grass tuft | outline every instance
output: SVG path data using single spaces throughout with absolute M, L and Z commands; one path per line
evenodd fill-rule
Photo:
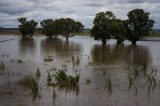
M 53 75 L 51 75 L 48 71 L 47 85 L 50 86 L 57 87 L 61 89 L 67 88 L 65 89 L 68 91 L 78 91 L 79 87 L 79 75 L 73 76 L 69 75 L 68 76 L 62 68 L 62 70 L 58 69 L 58 71 Z
M 5 69 L 5 64 L 2 62 L 0 62 L 0 69 L 4 69 L 3 70 Z

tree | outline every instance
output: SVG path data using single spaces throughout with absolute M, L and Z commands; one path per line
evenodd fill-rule
M 25 38 L 28 36 L 28 37 L 32 37 L 34 34 L 36 30 L 38 23 L 37 22 L 33 20 L 27 21 L 27 19 L 23 17 L 22 18 L 18 18 L 18 20 L 21 24 L 17 27 L 19 27 L 20 34 L 21 33 L 24 39 Z
M 83 27 L 83 26 L 78 20 L 77 22 L 70 18 L 60 18 L 62 19 L 58 19 L 52 20 L 54 19 L 48 19 L 44 20 L 40 23 L 41 27 L 41 29 L 42 33 L 46 35 L 50 38 L 54 37 L 58 37 L 59 34 L 60 36 L 60 34 L 64 36 L 68 42 L 68 38 L 72 36 L 73 36 L 81 31 Z
M 78 21 L 77 22 L 70 18 L 61 18 L 59 21 L 61 30 L 61 34 L 66 38 L 66 41 L 68 41 L 68 38 L 73 36 L 82 31 L 83 27 L 82 23 Z
M 117 43 L 122 43 L 124 41 L 125 37 L 125 36 L 127 32 L 125 28 L 124 23 L 122 20 L 118 19 L 113 19 L 112 22 L 111 27 L 112 37 L 116 39 L 117 41 Z
M 55 26 L 54 20 L 50 19 L 46 19 L 40 22 L 41 28 L 41 32 L 50 38 L 52 38 L 54 35 L 54 27 L 55 29 L 54 24 Z
M 107 12 L 103 12 L 97 13 L 93 23 L 94 25 L 92 29 L 90 31 L 92 38 L 93 36 L 95 40 L 101 40 L 103 44 L 106 44 L 106 40 L 109 40 L 112 34 L 111 29 L 112 20 L 116 18 L 114 14 L 110 11 L 105 11 Z
M 136 44 L 136 43 L 141 37 L 148 36 L 150 31 L 152 28 L 154 24 L 154 20 L 150 19 L 149 17 L 150 13 L 148 12 L 144 12 L 144 10 L 142 9 L 133 9 L 135 10 L 131 10 L 128 14 L 128 18 L 125 23 L 127 31 L 128 31 L 128 36 L 126 36 L 128 40 L 129 40 L 133 43 L 131 44 Z

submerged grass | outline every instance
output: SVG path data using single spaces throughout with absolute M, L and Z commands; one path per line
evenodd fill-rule
M 129 84 L 128 89 L 130 90 L 133 84 L 133 78 L 132 80 L 131 76 L 128 75 Z
M 62 68 L 62 70 L 58 69 L 58 71 L 53 75 L 51 75 L 48 71 L 47 84 L 49 86 L 57 87 L 61 89 L 67 88 L 66 89 L 66 91 L 76 91 L 76 93 L 79 89 L 79 75 L 73 76 L 69 75 L 68 76 Z
M 106 83 L 106 87 L 108 91 L 108 94 L 111 95 L 112 95 L 112 82 L 110 78 L 107 78 L 105 79 Z
M 91 83 L 91 80 L 90 79 L 86 79 L 86 82 L 84 83 L 89 84 Z
M 41 75 L 39 68 L 37 66 L 37 71 L 35 75 L 35 76 L 37 79 L 38 81 Z
M 33 99 L 37 98 L 37 97 L 39 94 L 39 79 L 41 75 L 39 68 L 37 68 L 37 70 L 35 74 L 26 76 L 18 81 L 18 85 L 19 84 L 23 86 L 32 90 L 31 95 L 32 93 Z
M 64 70 L 58 70 L 55 75 L 53 75 L 56 85 L 59 85 L 59 87 L 74 87 L 78 86 L 79 80 L 79 75 L 75 76 L 76 77 L 68 75 L 67 75 Z
M 5 69 L 5 64 L 2 62 L 0 62 L 0 69 Z
M 112 95 L 112 81 L 110 77 L 109 73 L 106 72 L 104 68 L 102 70 L 104 77 L 106 85 L 105 85 L 107 89 L 109 95 Z
M 150 95 L 151 91 L 152 91 L 158 86 L 156 85 L 160 85 L 159 81 L 160 82 L 158 79 L 156 79 L 157 72 L 159 71 L 156 67 L 152 66 L 153 67 L 148 68 L 146 64 L 143 64 L 142 67 L 134 66 L 132 68 L 130 67 L 131 68 L 126 67 L 128 68 L 124 68 L 128 70 L 128 73 L 130 70 L 130 74 L 129 72 L 128 75 L 128 83 L 129 81 L 128 88 L 130 91 L 131 87 L 134 87 L 135 89 L 135 96 L 137 96 L 138 87 L 137 89 L 136 84 L 136 83 L 138 80 L 138 78 L 142 78 L 141 75 L 145 76 L 143 77 L 145 82 L 143 86 L 147 86 L 148 92 L 148 98 Z
M 77 55 L 77 57 L 72 56 L 72 58 L 73 68 L 75 65 L 79 65 L 80 63 L 80 59 Z

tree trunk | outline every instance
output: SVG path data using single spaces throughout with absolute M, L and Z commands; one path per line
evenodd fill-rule
M 120 44 L 124 42 L 124 39 L 117 39 L 117 44 Z
M 23 38 L 26 38 L 26 35 L 23 35 Z
M 102 39 L 102 44 L 106 44 L 106 40 L 104 39 Z
M 49 39 L 52 39 L 52 35 L 48 35 Z
M 122 42 L 123 41 L 117 40 L 117 44 L 121 44 Z
M 68 41 L 68 36 L 66 36 L 66 41 Z
M 133 40 L 131 41 L 133 45 L 136 45 L 137 40 Z

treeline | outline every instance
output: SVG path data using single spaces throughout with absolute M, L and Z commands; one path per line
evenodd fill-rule
M 123 39 L 127 39 L 133 43 L 131 44 L 136 44 L 137 41 L 141 38 L 149 35 L 152 28 L 154 24 L 154 20 L 150 19 L 149 15 L 151 14 L 148 12 L 146 12 L 142 9 L 135 9 L 130 11 L 129 11 L 127 15 L 129 17 L 125 20 L 122 20 L 117 18 L 111 11 L 101 12 L 97 13 L 94 19 L 93 24 L 94 24 L 90 31 L 91 36 L 94 37 L 95 40 L 101 40 L 102 42 L 102 44 L 107 44 L 106 43 L 109 39 L 113 38 L 117 40 L 117 43 L 121 43 L 125 40 Z M 42 34 L 44 34 L 50 38 L 56 38 L 60 35 L 64 36 L 66 39 L 67 41 L 69 37 L 73 36 L 82 31 L 83 27 L 82 23 L 78 21 L 76 21 L 70 18 L 62 18 L 60 19 L 54 19 L 56 20 L 51 19 L 47 19 L 40 22 L 40 30 Z M 19 30 L 23 36 L 24 37 L 32 37 L 35 32 L 37 28 L 38 23 L 37 22 L 33 20 L 27 21 L 26 18 L 20 18 L 18 19 L 21 24 L 19 26 Z
M 50 38 L 56 38 L 60 35 L 63 35 L 66 39 L 68 42 L 68 38 L 73 36 L 82 31 L 83 27 L 82 23 L 78 21 L 76 21 L 70 18 L 63 18 L 59 19 L 54 19 L 56 20 L 50 19 L 46 19 L 40 22 L 40 26 L 42 26 L 38 29 L 40 30 L 42 34 L 44 34 Z M 19 30 L 20 32 L 24 38 L 28 37 L 32 37 L 35 32 L 37 28 L 38 23 L 36 21 L 32 20 L 27 21 L 27 19 L 23 17 L 24 18 L 18 18 L 19 23 L 20 21 Z

